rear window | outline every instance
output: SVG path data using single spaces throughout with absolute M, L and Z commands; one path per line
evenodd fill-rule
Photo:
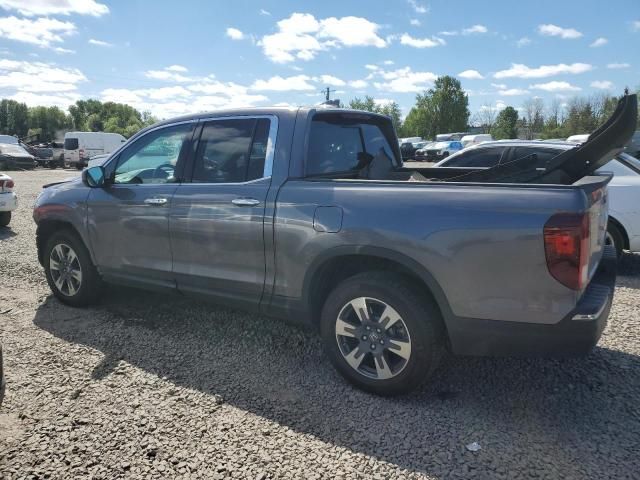
M 66 138 L 64 142 L 64 149 L 67 150 L 74 150 L 78 149 L 79 144 L 78 139 L 79 138 Z
M 306 171 L 307 175 L 313 175 L 352 172 L 357 171 L 362 164 L 363 153 L 375 156 L 381 154 L 389 158 L 391 162 L 398 163 L 393 160 L 396 156 L 389 140 L 394 140 L 393 130 L 387 131 L 384 125 L 379 125 L 373 118 L 369 124 L 367 119 L 360 122 L 337 115 L 318 115 L 312 122 L 310 131 L 307 155 Z
M 565 150 L 543 148 L 521 147 L 516 147 L 513 157 L 514 160 L 534 154 L 536 155 L 535 168 L 545 168 L 547 164 L 550 160 L 564 151 Z

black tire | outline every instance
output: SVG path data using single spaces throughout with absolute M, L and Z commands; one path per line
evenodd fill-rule
M 86 306 L 95 302 L 101 293 L 102 281 L 96 269 L 91 260 L 89 253 L 84 244 L 75 232 L 68 230 L 62 230 L 55 233 L 47 240 L 43 254 L 43 262 L 47 281 L 54 295 L 62 302 L 68 305 L 76 307 Z M 52 251 L 59 245 L 69 246 L 77 256 L 78 262 L 73 265 L 77 266 L 81 272 L 81 281 L 75 293 L 70 294 L 61 290 L 56 283 L 52 275 L 51 261 Z
M 407 393 L 429 378 L 438 365 L 444 349 L 444 334 L 441 316 L 438 309 L 431 299 L 411 286 L 402 276 L 391 272 L 376 271 L 359 274 L 344 280 L 330 293 L 323 307 L 320 320 L 321 334 L 326 351 L 333 365 L 349 382 L 362 389 L 377 394 L 387 396 Z M 362 346 L 369 349 L 376 342 L 372 335 L 365 342 L 361 342 L 365 337 L 350 338 L 340 337 L 342 344 L 340 344 L 336 334 L 336 323 L 340 313 L 344 313 L 351 301 L 361 297 L 367 297 L 367 309 L 369 318 L 374 320 L 376 308 L 386 308 L 375 303 L 380 302 L 394 308 L 403 323 L 401 331 L 406 332 L 410 347 L 409 359 L 403 360 L 394 354 L 390 348 L 382 347 L 386 356 L 385 368 L 391 367 L 392 361 L 403 364 L 392 377 L 384 379 L 372 378 L 374 368 L 378 371 L 375 353 L 369 350 L 358 368 L 369 369 L 371 373 L 363 373 L 350 365 L 345 357 L 344 342 L 358 344 L 351 353 Z M 388 334 L 391 329 L 383 328 L 384 333 Z M 381 343 L 389 340 L 385 336 Z M 378 321 L 385 320 L 379 316 Z M 376 338 L 381 339 L 378 332 Z M 356 353 L 356 359 L 361 357 Z
M 622 256 L 624 244 L 624 236 L 619 227 L 614 223 L 610 221 L 607 226 L 607 233 L 608 235 L 606 241 L 606 245 L 613 245 L 616 251 L 617 257 L 619 258 Z
M 5 227 L 9 225 L 11 218 L 12 215 L 10 211 L 8 212 L 0 212 L 0 227 Z
M 58 165 L 55 161 L 52 160 L 48 162 L 48 167 L 53 170 L 54 168 L 55 170 L 58 166 Z
M 77 170 L 82 170 L 83 168 L 84 167 L 80 164 L 76 164 L 76 166 L 75 166 Z

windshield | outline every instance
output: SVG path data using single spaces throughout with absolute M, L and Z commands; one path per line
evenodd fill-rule
M 4 145 L 0 145 L 0 153 L 5 154 L 13 154 L 24 155 L 29 154 L 22 147 L 18 145 L 8 144 L 2 144 Z

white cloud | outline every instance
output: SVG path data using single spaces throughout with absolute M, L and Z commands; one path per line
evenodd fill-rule
M 319 79 L 320 82 L 326 85 L 333 86 L 345 86 L 347 83 L 343 80 L 334 76 L 325 74 L 320 76 Z
M 382 62 L 384 63 L 382 64 L 387 65 L 393 65 L 396 63 L 392 60 L 386 60 Z
M 502 96 L 514 96 L 525 95 L 529 93 L 529 90 L 523 89 L 513 88 L 509 89 L 503 88 L 505 89 L 499 89 L 498 94 Z
M 180 73 L 180 72 L 184 73 L 186 70 L 186 68 L 178 65 L 173 65 L 160 70 L 150 70 L 145 72 L 145 76 L 150 79 L 183 83 L 183 82 L 187 82 L 195 80 Z
M 379 25 L 361 17 L 350 16 L 338 18 L 334 17 L 317 20 L 312 14 L 294 13 L 291 16 L 277 22 L 278 31 L 274 34 L 266 35 L 257 43 L 263 48 L 264 54 L 272 61 L 276 63 L 288 63 L 297 59 L 307 61 L 312 59 L 321 51 L 333 48 L 361 46 L 371 46 L 382 48 L 387 46 L 387 42 L 377 35 Z
M 491 86 L 498 89 L 502 89 L 503 90 L 507 88 L 507 86 L 506 84 L 492 83 L 491 82 Z
M 368 83 L 364 80 L 355 80 L 349 82 L 349 86 L 356 89 L 360 89 L 364 88 L 368 86 Z
M 538 84 L 530 85 L 530 89 L 537 89 L 546 91 L 550 92 L 573 91 L 580 91 L 581 88 L 564 81 L 550 81 L 550 82 Z
M 25 16 L 67 15 L 73 14 L 88 15 L 98 17 L 103 15 L 109 13 L 109 8 L 105 5 L 94 0 L 0 0 L 0 8 L 7 10 L 14 10 Z
M 108 42 L 91 38 L 92 39 L 89 39 L 88 43 L 93 45 L 105 47 L 111 47 L 114 45 L 113 44 Z
M 600 37 L 590 44 L 590 47 L 598 47 L 606 45 L 608 42 L 608 40 L 607 39 L 603 37 Z
M 590 83 L 590 86 L 594 88 L 601 89 L 612 89 L 614 84 L 610 81 L 604 80 L 606 81 L 594 81 Z
M 55 47 L 54 46 L 53 51 L 60 54 L 75 54 L 76 52 L 75 50 L 63 48 L 61 47 Z
M 404 32 L 400 39 L 400 44 L 411 46 L 417 48 L 430 48 L 447 44 L 443 39 L 437 37 L 427 38 L 415 38 Z
M 632 27 L 633 31 L 640 31 L 640 20 L 636 20 L 632 22 Z
M 476 24 L 471 27 L 463 29 L 461 33 L 463 34 L 461 35 L 468 35 L 485 33 L 489 32 L 486 26 L 478 24 Z
M 630 67 L 630 64 L 628 63 L 611 63 L 607 64 L 607 66 L 608 69 L 625 69 Z
M 459 73 L 458 74 L 459 77 L 467 79 L 484 79 L 484 77 L 481 73 L 476 70 L 469 69 Z
M 440 35 L 449 36 L 465 35 L 465 36 L 469 35 L 486 33 L 489 31 L 485 25 L 477 24 L 470 27 L 462 29 L 461 31 L 456 30 L 448 31 L 443 31 L 439 32 Z
M 376 65 L 370 64 L 366 64 L 365 67 L 366 69 L 374 71 L 379 69 L 380 68 Z
M 415 19 L 410 19 L 410 25 L 415 26 L 420 26 L 421 24 L 420 20 L 413 18 Z
M 76 28 L 73 23 L 60 21 L 56 19 L 44 18 L 39 18 L 34 20 L 21 18 L 12 16 L 0 18 L 0 38 L 5 38 L 16 41 L 27 43 L 41 47 L 52 47 L 52 44 L 63 42 L 63 37 L 70 35 L 76 32 Z
M 238 29 L 231 27 L 230 27 L 226 29 L 226 36 L 234 40 L 241 40 L 245 37 L 243 32 Z
M 261 14 L 259 15 L 267 16 L 271 16 L 271 13 L 268 11 L 264 9 L 260 9 L 259 13 Z
M 165 68 L 165 70 L 173 72 L 179 72 L 183 73 L 188 71 L 189 70 L 185 67 L 181 65 L 172 65 L 170 66 Z
M 559 37 L 563 39 L 576 39 L 582 37 L 583 35 L 582 33 L 572 28 L 563 28 L 553 24 L 543 24 L 538 26 L 538 34 L 545 36 L 555 36 Z
M 379 75 L 386 81 L 382 82 L 374 82 L 374 86 L 379 90 L 402 93 L 420 92 L 430 87 L 438 76 L 431 72 L 413 72 L 409 66 L 395 71 L 380 71 Z
M 517 64 L 513 63 L 509 69 L 499 71 L 494 74 L 494 78 L 542 78 L 562 74 L 579 74 L 589 71 L 593 68 L 592 65 L 583 63 L 544 65 L 534 68 L 529 67 L 523 64 Z
M 299 91 L 312 90 L 316 88 L 308 82 L 312 79 L 306 75 L 297 75 L 288 77 L 274 76 L 266 80 L 258 79 L 251 86 L 251 90 L 262 91 Z
M 415 0 L 408 0 L 409 5 L 413 8 L 416 13 L 423 14 L 427 13 L 430 9 L 424 5 L 419 3 Z
M 531 39 L 530 39 L 527 37 L 522 37 L 516 42 L 516 46 L 520 48 L 531 44 Z
M 82 98 L 78 93 L 71 92 L 67 93 L 53 94 L 44 93 L 44 94 L 22 91 L 16 93 L 7 97 L 8 98 L 15 101 L 27 104 L 29 106 L 56 106 L 64 110 L 71 105 Z
M 86 77 L 80 70 L 71 68 L 63 68 L 53 65 L 41 62 L 31 62 L 0 59 L 0 89 L 13 89 L 20 92 L 39 93 L 47 92 L 50 93 L 71 92 L 77 89 L 77 84 L 87 81 Z

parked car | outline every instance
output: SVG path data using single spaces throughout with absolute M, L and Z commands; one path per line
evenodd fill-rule
M 34 156 L 29 153 L 19 144 L 0 144 L 0 170 L 17 169 L 32 169 L 36 167 L 37 163 Z
M 64 157 L 65 165 L 74 167 L 80 170 L 86 166 L 89 159 L 95 155 L 108 154 L 118 149 L 127 140 L 122 135 L 114 133 L 96 132 L 68 132 L 65 134 L 64 147 Z
M 407 137 L 403 138 L 399 138 L 398 140 L 398 144 L 401 145 L 405 143 L 414 143 L 423 141 L 423 138 L 421 137 Z
M 450 133 L 440 134 L 436 135 L 436 139 L 435 140 L 436 142 L 447 141 L 459 141 L 465 136 L 469 134 L 466 132 L 453 132 L 455 133 Z
M 435 162 L 439 161 L 460 150 L 463 148 L 461 141 L 445 141 L 443 142 L 434 142 L 416 151 L 414 156 L 416 161 Z
M 14 186 L 14 182 L 11 177 L 1 172 L 0 173 L 0 227 L 6 227 L 10 222 L 12 213 L 11 212 L 17 208 L 17 197 L 13 190 Z
M 609 196 L 609 219 L 607 229 L 607 243 L 614 246 L 619 257 L 623 250 L 640 251 L 640 212 L 637 207 L 640 203 L 640 161 L 625 153 L 621 153 L 599 170 L 612 172 L 614 176 L 608 186 Z M 543 168 L 553 158 L 567 150 L 574 148 L 577 145 L 567 142 L 528 141 L 512 140 L 508 141 L 489 142 L 464 150 L 437 164 L 436 167 L 477 167 L 488 168 L 530 155 L 536 154 L 536 168 Z
M 16 144 L 16 146 L 19 142 L 19 140 L 16 136 L 10 135 L 6 135 L 2 134 L 1 136 L 0 134 L 0 144 Z
M 447 181 L 442 168 L 405 169 L 390 118 L 367 112 L 325 108 L 227 110 L 166 120 L 136 134 L 101 166 L 85 169 L 80 178 L 46 187 L 34 203 L 38 256 L 53 294 L 67 305 L 84 306 L 96 301 L 103 281 L 211 298 L 222 304 L 307 323 L 318 328 L 330 359 L 340 373 L 358 387 L 381 394 L 397 394 L 412 389 L 435 369 L 444 347 L 456 353 L 473 355 L 585 353 L 597 343 L 609 313 L 615 279 L 610 252 L 604 245 L 609 175 L 590 175 L 602 159 L 590 153 L 591 162 L 567 157 L 573 173 L 560 182 L 537 185 Z M 607 139 L 612 146 L 625 135 L 631 113 L 635 122 L 635 96 L 625 97 Z M 428 221 L 414 221 L 415 213 L 431 211 Z
M 570 143 L 577 144 L 583 143 L 587 141 L 589 137 L 589 134 L 576 134 L 578 135 L 574 135 L 567 137 L 566 141 Z
M 478 134 L 474 135 L 467 135 L 462 137 L 461 141 L 463 148 L 465 148 L 474 145 L 480 144 L 480 143 L 493 140 L 493 137 L 489 134 Z
M 31 146 L 31 152 L 35 157 L 38 165 L 46 168 L 55 169 L 59 167 L 64 168 L 64 155 L 62 147 L 61 149 L 62 144 L 58 143 L 58 147 L 54 147 L 55 143 L 45 143 Z

